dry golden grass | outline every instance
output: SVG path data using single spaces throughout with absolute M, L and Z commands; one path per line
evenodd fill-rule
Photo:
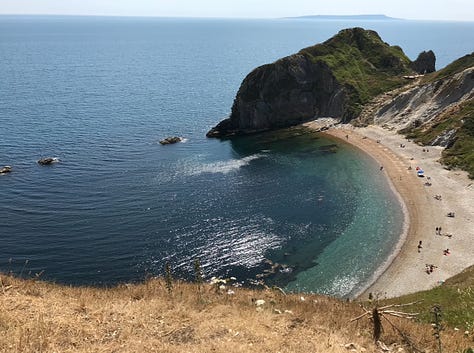
M 326 353 L 355 351 L 376 352 L 382 351 L 373 342 L 371 336 L 371 324 L 367 318 L 354 323 L 349 320 L 363 313 L 359 305 L 321 296 L 309 295 L 286 295 L 274 290 L 252 290 L 241 288 L 232 288 L 235 294 L 229 295 L 226 291 L 216 292 L 215 286 L 203 285 L 200 296 L 196 285 L 185 283 L 174 283 L 173 292 L 169 294 L 163 281 L 158 279 L 135 285 L 123 285 L 109 289 L 82 287 L 68 287 L 32 280 L 21 280 L 7 276 L 0 276 L 0 352 L 161 352 L 166 353 L 201 352 L 322 352 Z M 426 352 L 436 352 L 436 346 L 430 326 L 392 319 L 393 323 L 410 336 L 416 347 Z M 446 329 L 442 334 L 446 352 L 457 352 L 473 343 L 461 333 Z M 385 322 L 381 340 L 396 352 L 409 352 L 400 335 Z M 266 301 L 258 310 L 255 302 L 258 298 Z

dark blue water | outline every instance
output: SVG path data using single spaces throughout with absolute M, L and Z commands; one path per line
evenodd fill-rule
M 402 227 L 402 213 L 397 201 L 371 159 L 341 143 L 335 150 L 324 146 L 336 143 L 302 131 L 279 132 L 227 141 L 205 139 L 205 132 L 228 114 L 241 80 L 253 68 L 329 38 L 340 29 L 356 25 L 376 29 L 386 42 L 400 45 L 412 59 L 422 50 L 434 49 L 440 67 L 472 50 L 474 23 L 400 22 L 363 22 L 275 20 L 215 20 L 0 16 L 0 166 L 12 165 L 15 172 L 0 177 L 0 270 L 18 273 L 41 272 L 45 278 L 71 284 L 108 284 L 161 274 L 165 263 L 170 262 L 177 276 L 191 276 L 193 259 L 200 258 L 206 275 L 235 276 L 244 281 L 268 269 L 265 257 L 291 268 L 265 280 L 293 288 L 345 295 L 358 290 L 393 250 Z M 172 135 L 185 136 L 185 143 L 161 147 L 159 139 Z M 42 156 L 58 157 L 62 162 L 45 168 L 35 162 Z M 354 258 L 350 250 L 363 244 L 368 256 Z M 341 261 L 330 263 L 337 255 Z

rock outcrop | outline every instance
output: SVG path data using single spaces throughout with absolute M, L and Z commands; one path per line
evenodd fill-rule
M 11 172 L 12 171 L 12 167 L 10 166 L 5 166 L 0 169 L 0 174 L 6 174 Z
M 173 137 L 168 137 L 164 139 L 159 141 L 160 144 L 165 145 L 177 143 L 182 141 L 183 139 L 183 138 L 175 136 Z
M 59 159 L 54 157 L 45 157 L 47 158 L 42 158 L 37 161 L 38 164 L 43 165 L 50 165 L 54 163 L 58 163 L 59 161 Z
M 313 63 L 307 55 L 297 54 L 282 59 L 272 64 L 262 66 L 256 69 L 244 79 L 233 105 L 231 117 L 223 121 L 207 134 L 211 137 L 226 134 L 252 133 L 269 129 L 290 126 L 318 117 L 343 117 L 348 98 L 347 92 L 334 76 L 331 69 L 323 62 Z
M 336 118 L 342 121 L 348 121 L 354 118 L 360 113 L 361 107 L 373 97 L 384 91 L 407 84 L 402 75 L 413 74 L 410 61 L 399 47 L 391 46 L 383 42 L 376 32 L 357 28 L 342 30 L 334 37 L 323 43 L 302 50 L 298 53 L 279 60 L 274 63 L 261 66 L 252 71 L 243 81 L 234 101 L 230 117 L 224 120 L 207 133 L 207 137 L 223 137 L 231 135 L 245 134 L 291 126 L 312 119 L 324 117 Z
M 436 70 L 435 68 L 436 58 L 434 52 L 430 50 L 431 51 L 425 51 L 421 52 L 415 61 L 410 64 L 411 68 L 419 74 L 425 74 L 434 72 Z

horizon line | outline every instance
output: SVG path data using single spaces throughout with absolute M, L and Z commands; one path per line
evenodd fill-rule
M 401 21 L 418 21 L 457 22 L 474 22 L 474 19 L 470 20 L 440 19 L 427 19 L 407 18 L 393 17 L 383 14 L 369 14 L 347 15 L 304 15 L 296 16 L 274 17 L 251 17 L 241 16 L 237 17 L 225 16 L 182 16 L 160 15 L 139 15 L 135 14 L 131 15 L 125 14 L 79 14 L 63 13 L 59 14 L 55 13 L 0 13 L 0 16 L 10 16 L 51 17 L 93 17 L 138 18 L 150 18 L 173 19 L 226 19 L 230 20 L 234 19 L 257 20 L 316 20 L 334 20 L 355 19 L 365 16 L 373 17 L 377 16 L 384 17 L 388 20 Z M 374 19 L 375 21 L 384 19 Z M 360 19 L 363 20 L 371 20 L 369 19 Z

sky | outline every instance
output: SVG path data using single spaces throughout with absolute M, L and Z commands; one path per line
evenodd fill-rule
M 438 20 L 474 21 L 474 0 L 399 0 L 395 1 L 375 0 L 211 0 L 0 0 L 0 14 L 32 14 L 130 16 L 187 17 L 219 17 L 242 18 L 273 18 L 312 15 L 335 15 L 384 14 L 391 17 L 410 19 Z

